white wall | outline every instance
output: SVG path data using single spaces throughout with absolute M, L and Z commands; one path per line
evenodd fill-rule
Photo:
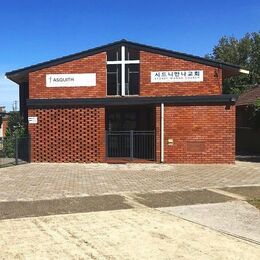
M 2 123 L 0 130 L 0 138 L 3 137 L 3 125 Z

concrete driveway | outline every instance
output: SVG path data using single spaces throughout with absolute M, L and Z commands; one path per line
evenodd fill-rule
M 234 165 L 171 165 L 149 164 L 127 164 L 123 165 L 103 164 L 56 164 L 46 163 L 36 164 L 36 163 L 4 168 L 0 168 L 0 201 L 32 200 L 55 199 L 67 197 L 72 197 L 107 194 L 130 193 L 140 193 L 164 191 L 174 191 L 217 187 L 255 185 L 260 185 L 260 163 L 239 162 Z
M 256 208 L 244 201 L 231 201 L 229 202 L 206 204 L 188 205 L 175 207 L 159 208 L 163 211 L 193 222 L 198 223 L 216 230 L 230 234 L 234 236 L 242 238 L 247 240 L 252 241 L 260 245 L 260 211 Z
M 157 210 L 146 208 L 135 208 L 122 210 L 84 213 L 76 214 L 31 218 L 4 220 L 0 221 L 0 257 L 3 259 L 235 259 L 259 259 L 260 253 L 260 247 L 257 245 L 207 228 L 181 219 Z
M 257 241 L 259 234 L 259 210 L 249 206 L 243 199 L 259 196 L 260 164 L 239 163 L 235 165 L 125 165 L 49 164 L 32 164 L 0 169 L 0 229 L 0 258 L 5 259 L 132 259 L 259 259 L 260 247 Z M 245 188 L 231 188 L 226 186 L 241 186 Z

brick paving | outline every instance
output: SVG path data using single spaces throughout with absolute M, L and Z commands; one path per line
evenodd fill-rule
M 48 163 L 36 164 L 36 163 L 4 168 L 0 168 L 0 201 L 34 200 L 55 199 L 67 197 L 71 197 L 106 194 L 129 193 L 142 193 L 164 191 L 176 191 L 216 187 L 260 185 L 260 163 L 237 162 L 235 165 L 170 165 L 148 164 L 125 164 L 121 165 L 105 164 L 46 164 Z

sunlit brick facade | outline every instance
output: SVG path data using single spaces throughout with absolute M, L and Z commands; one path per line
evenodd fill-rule
M 235 96 L 222 94 L 222 81 L 226 77 L 238 74 L 240 67 L 212 61 L 197 57 L 122 40 L 114 43 L 62 58 L 7 73 L 7 77 L 16 82 L 20 85 L 21 111 L 26 119 L 37 118 L 36 123 L 29 120 L 28 129 L 31 139 L 31 161 L 36 162 L 119 162 L 124 161 L 141 162 L 188 163 L 233 163 L 235 159 L 235 111 L 233 106 L 235 102 Z M 71 80 L 72 84 L 53 82 L 62 86 L 48 86 L 47 80 L 53 80 L 57 75 L 61 75 L 57 80 Z M 73 86 L 84 77 L 91 77 L 91 86 Z

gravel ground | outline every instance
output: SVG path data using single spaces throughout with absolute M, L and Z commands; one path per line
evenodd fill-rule
M 217 230 L 220 230 L 234 235 L 243 237 L 260 242 L 260 211 L 256 208 L 244 201 L 230 201 L 230 202 L 211 204 L 184 206 L 174 207 L 160 208 L 160 211 L 166 212 L 201 224 Z

